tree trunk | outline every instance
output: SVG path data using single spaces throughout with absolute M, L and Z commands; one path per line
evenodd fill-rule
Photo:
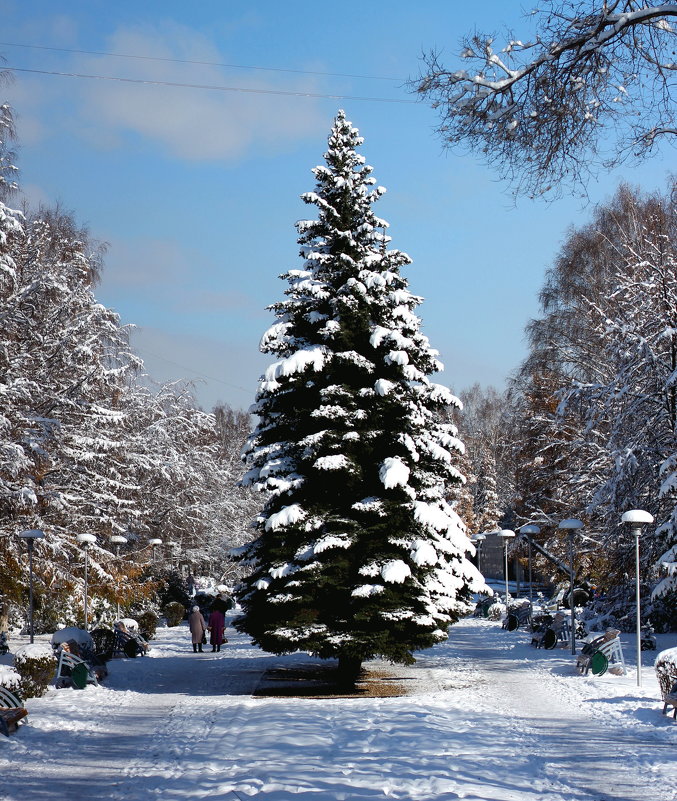
M 341 655 L 338 661 L 338 682 L 340 686 L 349 689 L 354 688 L 357 680 L 362 671 L 362 661 L 359 657 L 345 656 Z

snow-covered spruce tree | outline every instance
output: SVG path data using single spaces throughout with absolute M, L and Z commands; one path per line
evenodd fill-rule
M 371 206 L 383 193 L 356 149 L 363 140 L 340 110 L 331 131 L 325 165 L 314 168 L 317 189 L 302 196 L 305 202 L 317 207 L 317 219 L 297 223 L 303 266 L 280 276 L 288 281 L 287 299 L 271 306 L 278 319 L 262 338 L 261 350 L 280 358 L 265 372 L 252 410 L 260 419 L 243 451 L 251 466 L 242 483 L 268 492 L 268 499 L 256 522 L 259 538 L 236 553 L 251 572 L 236 591 L 244 612 L 234 623 L 264 649 L 276 653 L 307 651 L 321 658 L 338 658 L 340 673 L 352 681 L 364 660 L 378 656 L 394 662 L 412 663 L 412 652 L 445 639 L 447 628 L 466 612 L 471 593 L 484 583 L 465 555 L 474 552 L 459 518 L 445 500 L 445 485 L 464 480 L 453 464 L 462 447 L 451 424 L 440 422 L 440 410 L 460 402 L 447 390 L 427 378 L 441 367 L 413 312 L 422 300 L 410 293 L 399 269 L 411 261 L 405 253 L 387 249 L 386 223 L 375 216 Z

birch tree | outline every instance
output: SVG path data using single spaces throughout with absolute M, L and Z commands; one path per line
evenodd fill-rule
M 675 97 L 677 4 L 643 0 L 548 0 L 539 4 L 524 24 L 526 30 L 521 36 L 508 31 L 501 41 L 488 34 L 476 32 L 462 41 L 459 65 L 446 67 L 437 52 L 427 54 L 421 75 L 410 86 L 440 114 L 438 132 L 445 146 L 465 146 L 481 154 L 520 193 L 535 195 L 560 192 L 563 183 L 584 184 L 595 170 L 649 157 L 663 140 L 674 144 L 677 131 Z

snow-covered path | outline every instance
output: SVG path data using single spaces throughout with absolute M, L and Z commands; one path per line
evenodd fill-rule
M 567 650 L 555 652 L 535 651 L 526 645 L 527 635 L 504 632 L 493 625 L 479 636 L 475 626 L 467 625 L 454 630 L 455 651 L 478 671 L 477 696 L 482 709 L 495 709 L 496 716 L 491 736 L 493 746 L 510 755 L 508 761 L 501 757 L 502 773 L 511 775 L 505 789 L 512 783 L 515 794 L 503 798 L 560 797 L 574 799 L 639 799 L 644 797 L 673 799 L 677 797 L 677 774 L 674 736 L 667 737 L 664 727 L 633 725 L 643 718 L 652 725 L 655 721 L 655 703 L 646 703 L 647 698 L 658 697 L 656 682 L 649 669 L 643 671 L 644 688 L 637 694 L 634 671 L 624 678 L 611 675 L 583 678 L 572 672 L 574 659 Z M 530 791 L 527 787 L 530 775 L 537 779 Z M 657 787 L 647 796 L 653 778 Z M 651 664 L 654 654 L 643 656 Z
M 44 698 L 29 700 L 30 724 L 10 739 L 0 738 L 1 801 L 40 801 L 48 799 L 134 801 L 211 798 L 232 801 L 255 797 L 271 801 L 298 799 L 395 799 L 494 801 L 638 801 L 674 801 L 677 797 L 677 723 L 660 715 L 657 685 L 650 666 L 644 670 L 644 687 L 637 691 L 633 675 L 583 678 L 574 673 L 570 653 L 533 651 L 524 632 L 503 632 L 498 624 L 466 619 L 453 629 L 451 642 L 424 653 L 412 669 L 392 668 L 410 692 L 407 697 L 338 699 L 262 698 L 251 695 L 267 667 L 294 662 L 298 657 L 276 658 L 252 648 L 245 638 L 235 635 L 221 655 L 191 653 L 185 627 L 160 630 L 149 658 L 112 661 L 105 686 L 83 690 L 51 690 Z

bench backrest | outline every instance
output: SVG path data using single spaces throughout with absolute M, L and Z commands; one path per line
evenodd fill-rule
M 87 662 L 83 659 L 63 649 L 60 649 L 59 659 L 56 676 L 58 678 L 62 676 L 62 670 L 64 665 L 72 671 L 80 665 L 84 665 L 87 671 L 88 680 L 98 685 L 98 682 L 94 673 Z
M 597 651 L 602 652 L 611 664 L 616 663 L 625 664 L 620 640 L 617 636 L 612 639 L 604 641 L 598 644 Z
M 23 706 L 23 704 L 17 696 L 10 690 L 0 685 L 0 706 L 7 708 L 18 708 Z

